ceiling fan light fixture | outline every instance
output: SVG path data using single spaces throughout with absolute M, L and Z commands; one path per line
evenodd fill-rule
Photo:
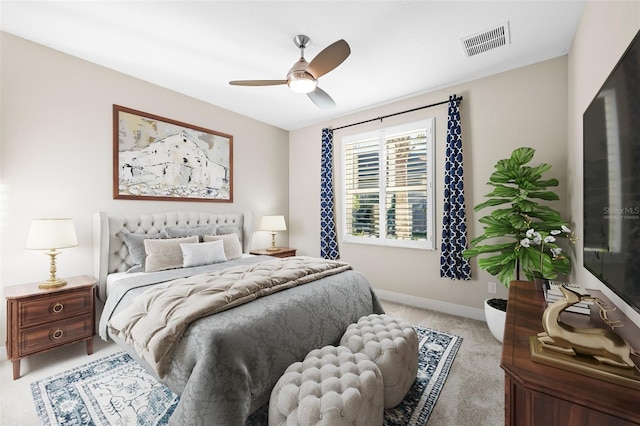
M 294 71 L 289 74 L 288 79 L 288 85 L 294 92 L 306 94 L 311 92 L 315 90 L 317 85 L 317 81 L 308 73 L 305 71 Z

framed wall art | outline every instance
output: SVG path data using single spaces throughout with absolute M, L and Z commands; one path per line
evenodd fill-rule
M 113 197 L 117 199 L 229 202 L 233 202 L 233 136 L 113 104 L 113 149 L 114 167 Z

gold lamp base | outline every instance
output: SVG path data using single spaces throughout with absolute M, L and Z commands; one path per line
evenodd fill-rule
M 39 288 L 44 289 L 50 289 L 62 287 L 66 285 L 67 284 L 66 280 L 60 279 L 50 279 L 45 281 L 44 281 L 38 285 Z
M 61 252 L 55 249 L 52 249 L 44 254 L 50 255 L 50 275 L 49 279 L 39 284 L 39 288 L 44 289 L 50 289 L 62 287 L 68 283 L 64 280 L 56 277 L 57 268 L 56 267 L 56 256 Z
M 272 242 L 271 247 L 270 247 L 265 250 L 270 251 L 278 251 L 280 248 L 276 246 L 275 238 L 276 234 L 275 230 L 271 232 L 272 236 Z

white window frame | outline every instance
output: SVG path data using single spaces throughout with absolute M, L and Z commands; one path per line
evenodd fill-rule
M 343 136 L 342 141 L 342 187 L 341 194 L 342 216 L 342 242 L 431 250 L 435 249 L 434 227 L 435 223 L 434 171 L 435 165 L 434 157 L 435 147 L 435 118 L 430 118 L 371 131 Z M 371 236 L 359 236 L 348 233 L 347 221 L 352 217 L 347 214 L 349 206 L 347 204 L 347 145 L 366 140 L 377 139 L 379 148 L 379 166 L 380 170 L 379 183 L 380 193 L 379 206 L 386 206 L 386 190 L 385 185 L 386 163 L 386 154 L 385 143 L 387 135 L 391 135 L 415 131 L 424 131 L 426 135 L 426 168 L 427 172 L 426 181 L 427 204 L 426 211 L 426 240 L 402 240 L 386 237 L 386 208 L 379 208 L 379 237 Z

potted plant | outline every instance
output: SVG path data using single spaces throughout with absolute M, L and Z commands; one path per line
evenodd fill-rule
M 486 195 L 488 199 L 474 207 L 475 212 L 490 207 L 505 206 L 493 210 L 478 220 L 483 226 L 484 233 L 471 241 L 472 248 L 463 251 L 463 256 L 468 259 L 475 256 L 488 255 L 477 260 L 479 267 L 487 271 L 507 287 L 513 279 L 520 279 L 521 270 L 529 281 L 535 278 L 553 279 L 560 274 L 569 274 L 571 267 L 570 259 L 564 253 L 557 241 L 561 238 L 566 238 L 573 243 L 574 237 L 567 223 L 557 211 L 546 205 L 540 204 L 539 200 L 546 202 L 559 200 L 558 195 L 547 188 L 559 185 L 556 178 L 544 179 L 543 174 L 551 169 L 551 165 L 544 163 L 533 167 L 527 165 L 533 158 L 535 150 L 528 147 L 522 147 L 513 151 L 510 158 L 499 160 L 487 184 L 493 187 L 493 191 Z M 488 298 L 485 304 L 499 304 L 506 312 L 506 302 Z M 497 338 L 502 342 L 502 333 L 494 332 Z

